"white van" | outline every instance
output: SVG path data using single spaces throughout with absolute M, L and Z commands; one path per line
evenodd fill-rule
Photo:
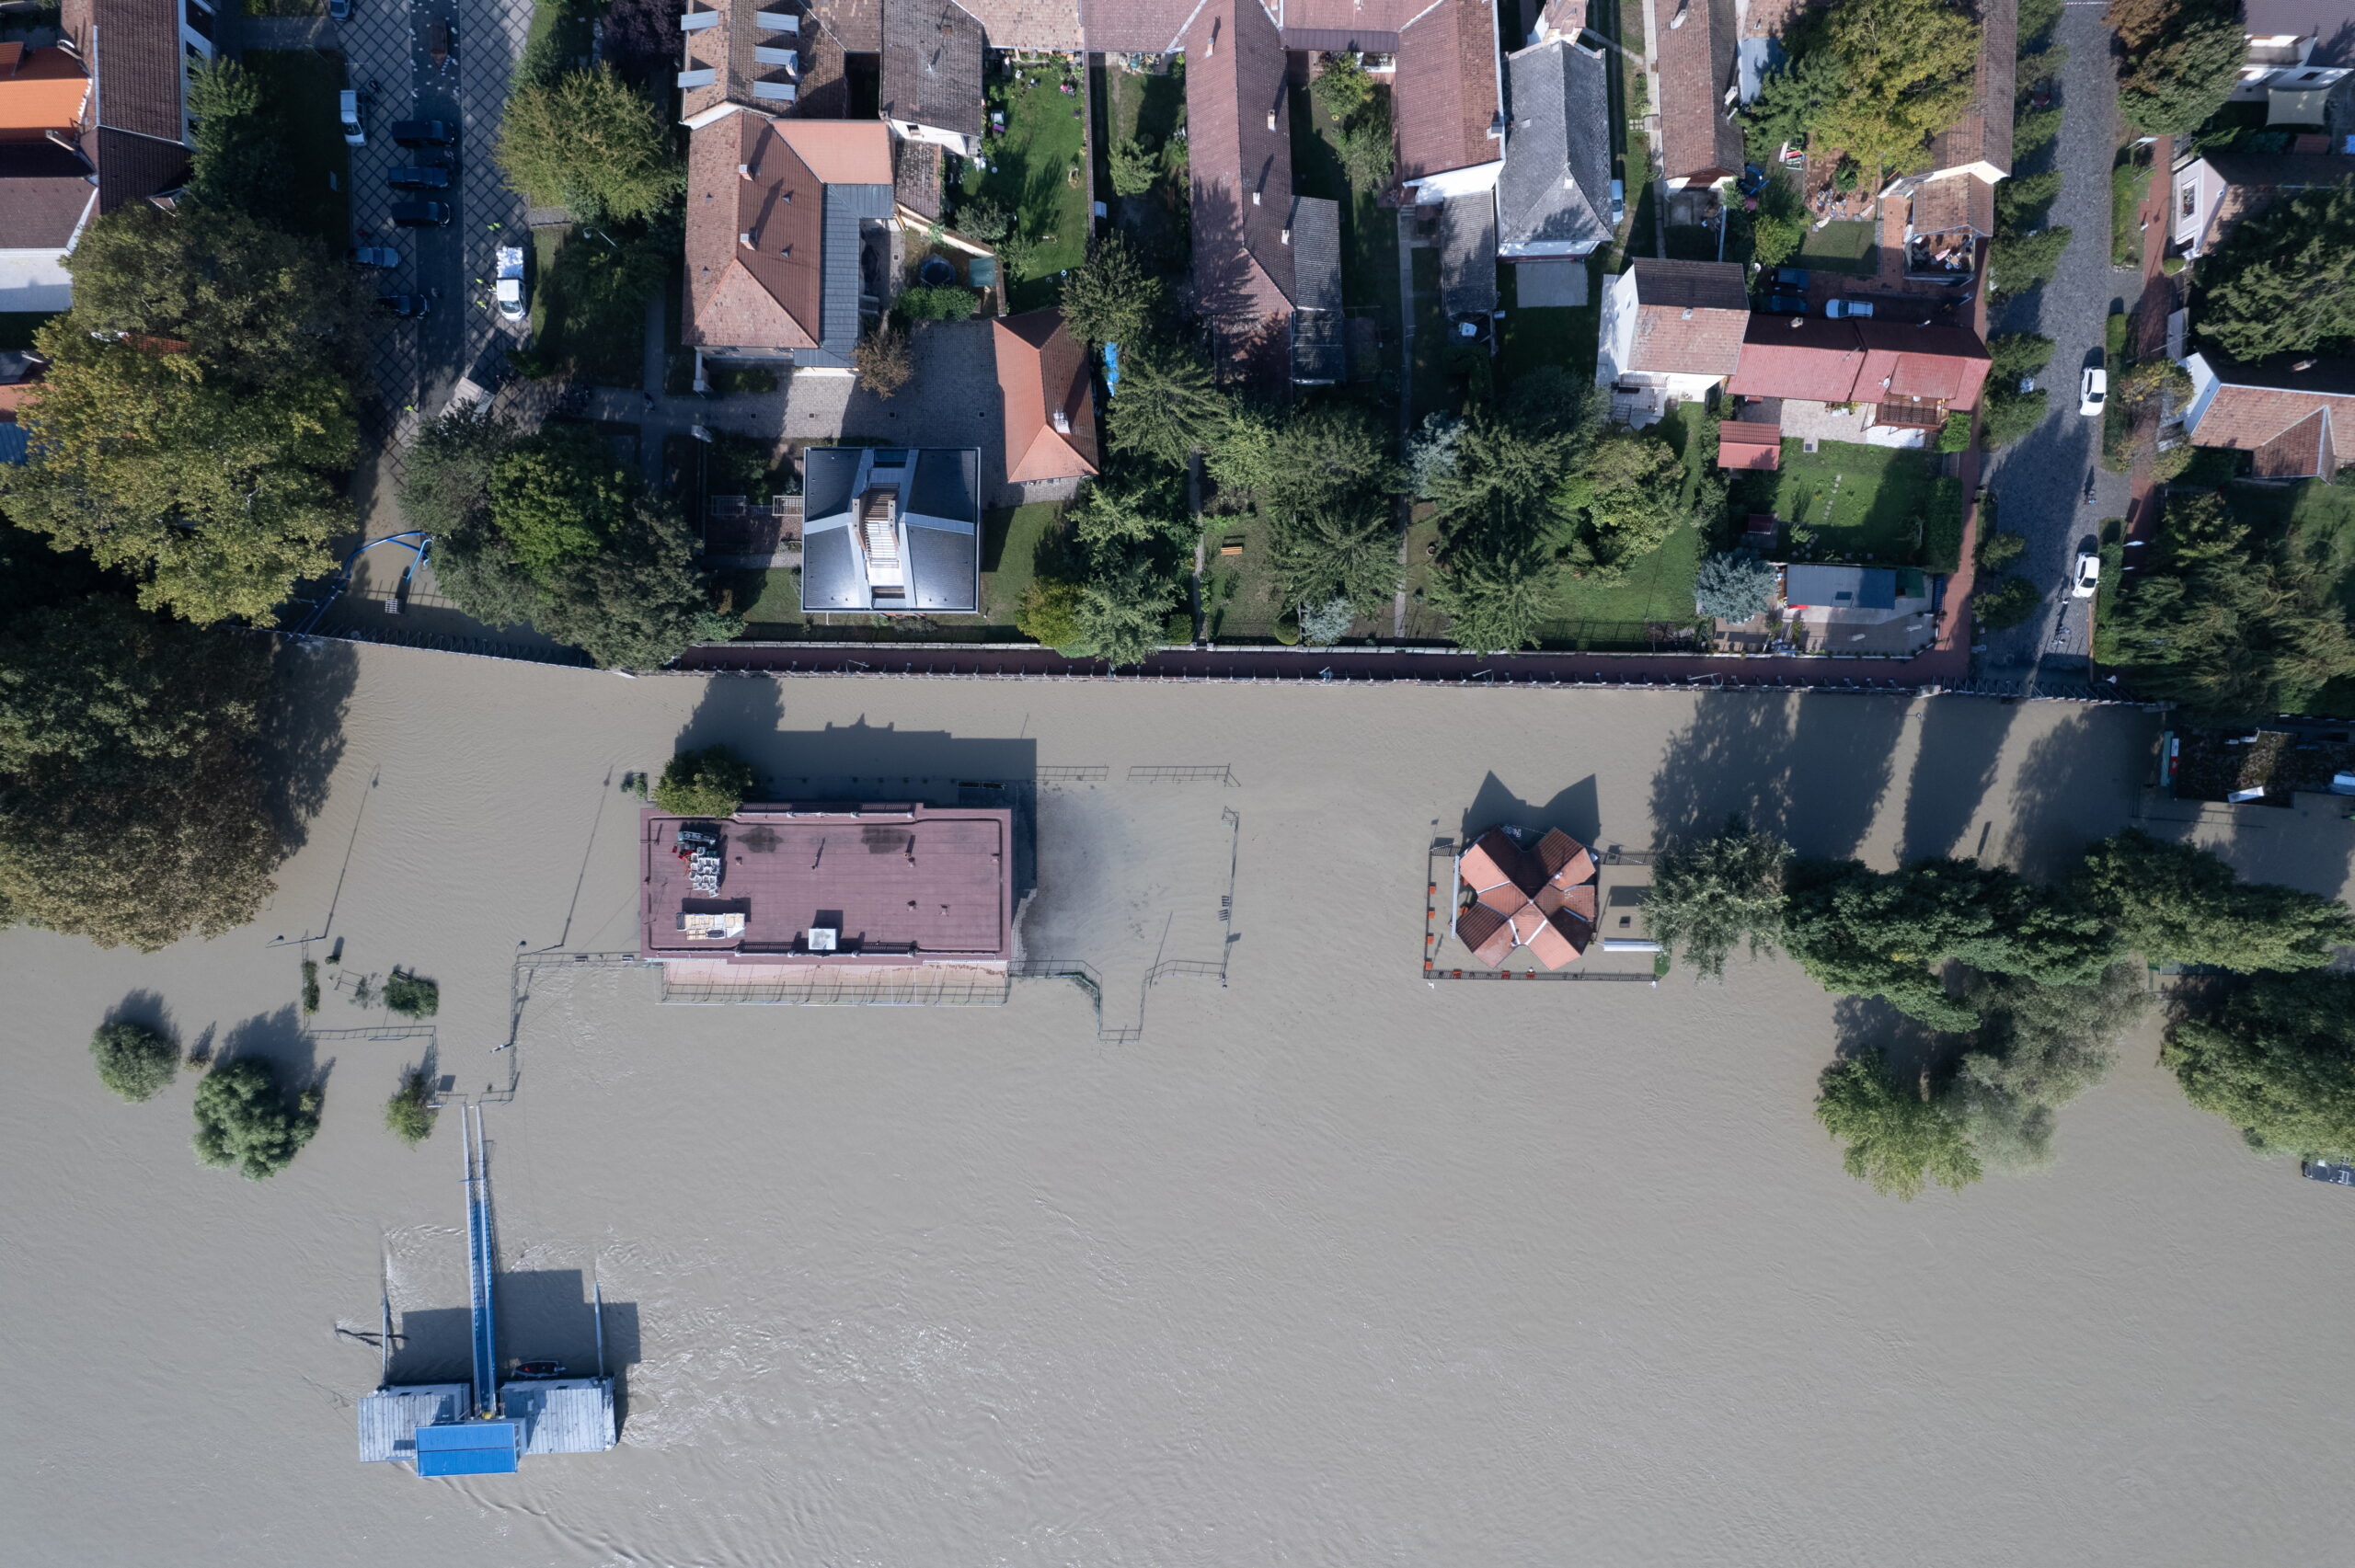
M 358 92 L 353 89 L 344 89 L 339 92 L 339 106 L 343 139 L 348 145 L 356 147 L 365 145 L 366 138 L 361 120 Z

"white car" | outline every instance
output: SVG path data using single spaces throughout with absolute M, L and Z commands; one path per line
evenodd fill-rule
M 2105 369 L 2086 368 L 2083 374 L 2081 385 L 2081 415 L 2087 417 L 2100 416 L 2103 412 L 2107 395 L 2107 377 Z
M 2082 553 L 2077 555 L 2071 583 L 2071 597 L 2081 600 L 2094 598 L 2097 591 L 2100 570 L 2100 558 L 2096 553 Z
M 1823 313 L 1831 318 L 1871 318 L 1875 313 L 1874 303 L 1867 301 L 1834 299 L 1826 303 Z
M 339 111 L 343 139 L 350 147 L 365 145 L 366 138 L 362 123 L 358 92 L 353 89 L 343 89 L 339 91 Z
M 498 265 L 495 292 L 500 314 L 510 321 L 524 320 L 527 313 L 524 298 L 524 258 L 521 246 L 502 246 L 498 249 Z

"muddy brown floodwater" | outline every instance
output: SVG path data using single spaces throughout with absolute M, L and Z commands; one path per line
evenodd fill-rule
M 2213 1563 L 2339 1560 L 2355 1516 L 2343 1461 L 2355 1389 L 2340 1308 L 2355 1298 L 2355 1197 L 2252 1157 L 2155 1067 L 2156 1029 L 2130 1039 L 2109 1081 L 2064 1115 L 2055 1170 L 1898 1205 L 1849 1180 L 1809 1113 L 1816 1075 L 1872 1026 L 1780 961 L 1737 965 L 1726 984 L 1427 987 L 1418 974 L 1425 847 L 1476 807 L 1633 846 L 1740 807 L 1818 853 L 1983 853 L 2039 870 L 2138 814 L 2177 831 L 2141 787 L 2157 721 L 2141 711 L 1936 699 L 854 681 L 637 680 L 384 648 L 318 656 L 350 692 L 325 800 L 258 927 L 145 957 L 23 930 L 0 934 L 9 1084 L 0 1098 L 0 1334 L 7 1379 L 0 1561 L 44 1564 L 719 1564 L 961 1565 Z M 643 970 L 535 971 L 507 1054 L 517 947 L 611 952 L 634 944 L 633 816 L 615 784 L 682 739 L 734 741 L 775 779 L 999 782 L 1038 769 L 1035 935 L 1097 944 L 1110 1022 L 1155 956 L 1213 957 L 1231 933 L 1230 983 L 1184 977 L 1152 990 L 1141 1041 L 1108 1045 L 1077 987 L 1024 981 L 1006 1006 L 905 1010 L 664 1005 Z M 426 1039 L 379 1040 L 347 983 L 399 964 L 441 981 L 433 1060 L 463 1093 L 517 1080 L 488 1108 L 507 1352 L 587 1359 L 586 1282 L 602 1284 L 626 1425 L 610 1455 L 527 1459 L 519 1475 L 439 1482 L 354 1460 L 353 1401 L 375 1383 L 378 1291 L 390 1290 L 408 1374 L 465 1368 L 463 1219 L 452 1126 L 412 1152 L 381 1130 L 381 1102 Z M 190 1075 L 145 1106 L 105 1097 L 83 1045 L 114 1009 L 327 1073 L 325 1128 L 285 1175 L 260 1185 L 197 1168 L 188 1151 Z M 2354 828 L 2274 812 L 2219 841 L 2252 867 L 2338 891 Z M 299 1016 L 299 936 L 343 940 L 319 1016 Z M 1140 778 L 1130 768 L 1232 769 L 1232 779 Z

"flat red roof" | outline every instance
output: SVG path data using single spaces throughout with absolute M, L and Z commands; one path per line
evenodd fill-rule
M 641 954 L 649 958 L 711 958 L 757 964 L 831 964 L 1004 961 L 1011 956 L 1012 813 L 1006 808 L 934 808 L 917 805 L 822 806 L 746 805 L 730 819 L 685 818 L 651 807 L 641 810 Z M 717 831 L 719 877 L 716 888 L 696 888 L 678 839 L 681 828 Z M 724 935 L 693 936 L 687 930 L 687 916 L 717 916 Z M 833 951 L 810 946 L 813 927 L 838 933 Z

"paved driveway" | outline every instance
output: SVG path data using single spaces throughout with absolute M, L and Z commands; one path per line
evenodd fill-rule
M 2045 591 L 2040 613 L 2021 628 L 1982 635 L 1978 674 L 1992 680 L 2077 684 L 2085 677 L 2084 605 L 2066 600 L 2066 581 L 2075 553 L 2097 537 L 2100 519 L 2127 512 L 2129 480 L 2099 467 L 2100 420 L 2079 415 L 2076 384 L 2083 366 L 2102 363 L 2106 318 L 2116 305 L 2132 303 L 2142 288 L 2138 270 L 2114 269 L 2109 262 L 2109 178 L 2118 135 L 2108 32 L 2098 6 L 2068 5 L 2055 36 L 2069 53 L 2061 82 L 2063 125 L 2052 153 L 2063 179 L 2048 222 L 2072 228 L 2072 240 L 2051 281 L 2032 294 L 2008 301 L 1991 322 L 1991 332 L 2040 332 L 2055 340 L 2055 353 L 2041 383 L 2051 388 L 2050 414 L 2036 430 L 1993 458 L 1986 483 L 1997 498 L 1998 527 L 2028 536 L 2029 550 L 2013 568 Z

